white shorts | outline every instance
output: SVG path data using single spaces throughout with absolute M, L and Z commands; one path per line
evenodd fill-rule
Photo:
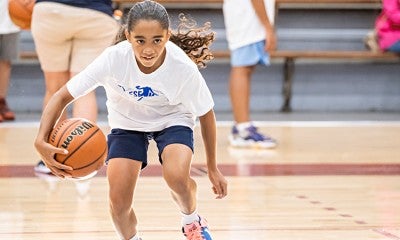
M 70 6 L 64 4 L 49 2 L 41 2 L 35 4 L 32 18 L 31 30 L 42 70 L 49 72 L 58 72 L 67 71 L 76 73 L 81 71 L 99 55 L 101 54 L 103 50 L 112 44 L 119 29 L 119 25 L 115 19 L 110 16 L 95 10 Z

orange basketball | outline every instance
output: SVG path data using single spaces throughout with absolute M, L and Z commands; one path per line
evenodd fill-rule
M 31 20 L 33 9 L 35 2 L 35 0 L 9 0 L 8 7 L 10 17 L 14 24 L 21 28 L 26 30 L 30 29 L 31 24 Z
M 97 172 L 104 164 L 107 154 L 108 149 L 105 135 L 97 125 L 88 120 L 81 118 L 70 118 L 59 123 L 52 131 L 49 137 L 49 143 L 56 147 L 63 148 L 68 150 L 68 155 L 56 154 L 55 159 L 61 163 L 72 167 L 73 171 L 68 171 L 72 176 L 74 178 L 81 178 L 94 176 Z

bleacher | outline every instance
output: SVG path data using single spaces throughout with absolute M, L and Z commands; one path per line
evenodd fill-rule
M 281 111 L 291 111 L 291 106 L 293 87 L 293 82 L 296 77 L 295 67 L 300 63 L 305 62 L 314 64 L 332 62 L 356 63 L 360 62 L 365 64 L 376 63 L 383 64 L 388 63 L 395 63 L 399 61 L 399 56 L 390 53 L 372 52 L 365 48 L 363 39 L 373 26 L 374 19 L 378 15 L 381 4 L 381 0 L 276 0 L 276 29 L 278 37 L 278 49 L 271 53 L 271 57 L 281 68 L 282 90 L 283 98 L 281 106 Z M 173 21 L 180 12 L 190 13 L 199 23 L 211 21 L 214 29 L 217 33 L 217 39 L 213 46 L 213 51 L 218 61 L 228 61 L 229 55 L 225 35 L 222 12 L 222 0 L 158 0 L 168 9 Z M 127 9 L 136 1 L 120 0 L 114 0 L 115 6 L 120 9 Z M 21 59 L 31 61 L 37 58 L 33 50 L 21 51 Z

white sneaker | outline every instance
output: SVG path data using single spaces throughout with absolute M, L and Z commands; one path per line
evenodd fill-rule
M 241 132 L 240 133 L 236 126 L 233 126 L 232 131 L 229 137 L 229 141 L 232 147 L 259 148 L 275 148 L 277 145 L 277 141 L 268 136 L 262 134 L 258 132 L 258 130 L 255 126 L 251 125 Z
M 51 170 L 48 168 L 47 167 L 41 159 L 34 168 L 34 171 L 38 173 L 40 173 L 51 174 Z

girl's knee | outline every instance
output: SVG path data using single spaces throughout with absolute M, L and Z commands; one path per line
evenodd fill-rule
M 184 193 L 192 191 L 196 186 L 196 184 L 194 180 L 192 178 L 184 176 L 172 176 L 174 177 L 166 178 L 165 179 L 169 187 L 176 193 Z
M 110 194 L 109 200 L 110 204 L 109 205 L 110 211 L 113 215 L 117 215 L 124 214 L 130 210 L 131 208 L 132 202 L 119 196 L 114 196 Z

